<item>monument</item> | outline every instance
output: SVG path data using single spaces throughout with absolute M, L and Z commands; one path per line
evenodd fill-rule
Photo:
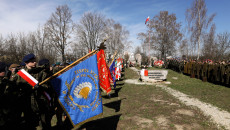
M 142 69 L 140 72 L 140 77 L 141 81 L 146 82 L 157 83 L 155 82 L 165 81 L 167 78 L 168 71 L 166 70 L 150 70 Z

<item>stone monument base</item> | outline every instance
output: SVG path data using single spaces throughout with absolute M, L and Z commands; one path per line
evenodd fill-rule
M 165 81 L 167 76 L 168 72 L 167 70 L 147 70 L 148 71 L 147 74 L 147 76 L 145 72 L 146 72 L 146 69 L 142 69 L 140 73 L 140 80 L 143 82 L 153 83 Z

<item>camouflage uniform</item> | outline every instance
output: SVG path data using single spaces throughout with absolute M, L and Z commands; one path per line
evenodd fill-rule
M 0 84 L 1 88 L 0 97 L 0 105 L 1 103 L 0 110 L 0 128 L 5 129 L 5 128 L 10 129 L 18 128 L 16 127 L 19 125 L 21 117 L 21 113 L 19 109 L 18 108 L 20 105 L 19 100 L 19 94 L 17 89 L 12 82 L 9 81 L 8 78 L 4 77 L 0 77 Z
M 202 68 L 202 78 L 203 80 L 207 80 L 207 77 L 208 65 L 207 63 L 203 63 Z
M 49 112 L 49 103 L 45 95 L 44 96 L 44 91 L 46 91 L 48 90 L 48 86 L 45 84 L 41 86 L 40 86 L 36 89 L 32 89 L 32 87 L 30 84 L 17 74 L 16 74 L 12 81 L 16 82 L 17 87 L 20 89 L 20 94 L 22 110 L 23 111 L 25 120 L 29 129 L 32 129 L 38 125 L 39 118 L 41 118 L 42 124 L 44 128 L 44 123 L 45 123 L 43 118 L 44 118 L 46 113 Z M 42 81 L 40 80 L 45 78 L 41 78 L 43 73 L 41 73 L 42 69 L 43 68 L 36 68 L 28 69 L 27 67 L 23 68 L 32 76 L 40 82 Z
M 188 72 L 188 62 L 185 62 L 184 67 L 184 73 L 187 74 Z
M 220 67 L 220 81 L 223 85 L 225 80 L 226 74 L 225 76 L 226 65 L 225 64 L 221 64 Z
M 189 76 L 190 75 L 191 75 L 192 64 L 190 60 L 188 63 L 188 72 L 187 70 Z
M 201 67 L 201 63 L 199 62 L 197 62 L 196 69 L 196 75 L 198 79 L 200 79 Z
M 207 77 L 208 81 L 212 81 L 213 69 L 213 64 L 208 64 L 208 70 Z
M 229 86 L 229 82 L 230 74 L 230 65 L 229 63 L 226 67 L 226 71 L 225 72 L 226 75 L 225 80 L 225 84 Z
M 184 70 L 184 61 L 180 61 L 179 64 L 179 71 L 181 74 Z

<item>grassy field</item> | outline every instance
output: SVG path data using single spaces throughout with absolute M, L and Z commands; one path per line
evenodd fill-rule
M 209 117 L 204 116 L 200 110 L 186 106 L 178 100 L 163 90 L 157 87 L 148 85 L 142 85 L 128 84 L 123 81 L 126 79 L 138 79 L 139 77 L 137 73 L 128 68 L 125 72 L 121 81 L 117 81 L 117 87 L 113 91 L 110 98 L 102 92 L 103 104 L 103 116 L 100 118 L 90 122 L 86 123 L 77 129 L 94 129 L 125 130 L 129 130 L 152 129 L 150 130 L 159 129 L 197 129 L 219 129 L 216 125 L 209 121 Z M 181 76 L 184 78 L 189 78 L 187 77 L 183 77 L 183 75 L 175 73 L 176 72 L 169 71 L 168 80 L 172 82 L 178 82 L 176 85 L 169 86 L 172 88 L 179 84 L 183 86 L 180 80 Z M 176 76 L 178 77 L 178 81 L 173 81 L 172 77 Z M 184 84 L 185 88 L 188 85 Z
M 229 112 L 230 112 L 230 88 L 224 86 L 218 85 L 216 85 L 212 83 L 207 82 L 203 82 L 200 80 L 195 78 L 191 78 L 181 73 L 178 73 L 174 71 L 170 70 L 168 70 L 167 82 L 168 81 L 169 81 L 173 84 L 167 85 L 170 87 L 181 92 L 199 99 L 200 100 L 218 107 Z M 176 80 L 172 77 L 177 77 L 178 79 Z M 148 68 L 151 69 L 160 69 L 158 68 Z

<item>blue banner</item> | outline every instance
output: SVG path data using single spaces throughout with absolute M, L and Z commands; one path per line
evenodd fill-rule
M 72 68 L 51 81 L 52 84 L 54 88 L 57 93 L 59 101 L 64 109 L 67 115 L 70 119 L 73 125 L 74 126 L 87 121 L 103 112 L 102 101 L 99 89 L 99 79 L 98 74 L 97 57 L 98 56 L 94 55 L 88 58 Z
M 113 62 L 109 68 L 112 78 L 113 78 L 114 88 L 116 87 L 116 83 L 115 70 L 115 61 L 113 61 Z

